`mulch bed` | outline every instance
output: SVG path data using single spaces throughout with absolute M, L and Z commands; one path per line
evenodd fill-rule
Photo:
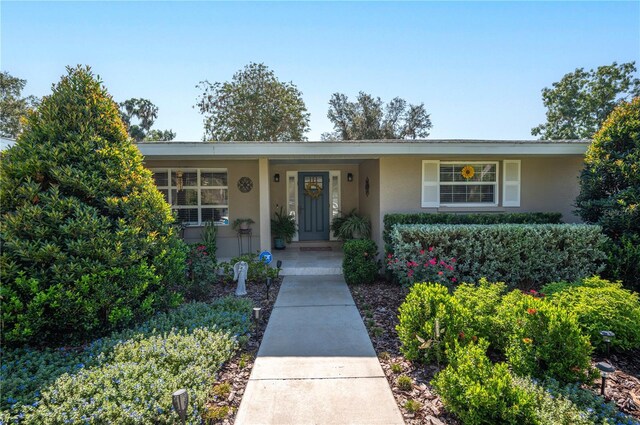
M 460 424 L 457 420 L 445 411 L 439 397 L 435 395 L 429 383 L 440 368 L 432 365 L 415 364 L 403 357 L 399 350 L 400 344 L 395 327 L 398 323 L 398 309 L 408 293 L 408 289 L 382 281 L 369 285 L 350 285 L 351 292 L 365 324 L 395 398 L 407 424 L 411 425 L 424 424 Z M 640 350 L 619 354 L 611 354 L 608 359 L 616 368 L 616 372 L 607 380 L 606 395 L 608 400 L 613 400 L 623 412 L 640 419 Z M 406 375 L 412 378 L 414 383 L 411 391 L 404 391 L 398 388 L 397 380 L 400 375 Z M 409 399 L 419 402 L 422 406 L 417 412 L 410 412 L 404 406 Z M 594 364 L 601 360 L 603 358 L 594 358 Z M 598 387 L 594 386 L 596 392 Z
M 261 313 L 262 319 L 254 325 L 246 343 L 241 348 L 218 372 L 216 381 L 212 389 L 211 397 L 207 404 L 209 415 L 208 424 L 233 424 L 236 414 L 249 379 L 256 355 L 263 337 L 271 312 L 281 284 L 281 279 L 274 279 L 270 287 L 270 296 L 268 301 L 266 295 L 266 288 L 264 284 L 257 284 L 247 283 L 247 297 L 253 301 L 254 307 L 261 307 Z M 214 299 L 235 294 L 236 283 L 228 284 L 221 283 L 214 286 L 210 297 Z

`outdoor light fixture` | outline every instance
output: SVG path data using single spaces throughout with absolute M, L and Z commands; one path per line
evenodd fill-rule
M 604 362 L 599 362 L 595 365 L 601 372 L 602 377 L 601 390 L 601 395 L 603 396 L 605 395 L 605 391 L 606 379 L 610 373 L 616 372 L 615 371 L 615 369 L 610 363 L 602 361 Z
M 348 173 L 347 176 L 347 178 L 348 182 L 352 182 L 353 180 L 353 175 L 352 173 Z
M 267 300 L 269 300 L 269 295 L 270 287 L 272 283 L 272 279 L 271 277 L 267 277 L 265 282 L 266 288 Z
M 282 260 L 277 260 L 276 265 L 277 274 L 276 277 L 279 278 L 279 274 L 281 270 L 282 264 Z
M 253 308 L 253 318 L 256 322 L 260 320 L 261 313 L 261 309 L 260 307 L 257 307 Z
M 614 332 L 606 330 L 602 330 L 604 331 L 600 331 L 600 335 L 602 336 L 603 340 L 607 347 L 607 357 L 609 356 L 610 348 L 610 344 L 613 337 L 615 337 L 615 336 Z
M 281 174 L 278 173 L 274 174 L 274 176 L 273 181 L 277 183 L 280 181 L 280 175 Z
M 186 423 L 186 416 L 188 405 L 189 399 L 188 394 L 186 389 L 180 389 L 172 394 L 172 403 L 175 410 L 176 410 L 180 417 L 183 425 Z

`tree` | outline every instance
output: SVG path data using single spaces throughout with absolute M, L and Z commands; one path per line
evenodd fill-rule
M 29 110 L 37 107 L 38 99 L 34 96 L 21 97 L 21 93 L 26 85 L 26 80 L 14 77 L 4 70 L 0 75 L 0 136 L 13 139 L 17 137 L 21 130 L 21 126 L 20 119 L 26 116 Z
M 234 74 L 231 81 L 222 83 L 218 82 L 212 84 L 206 80 L 197 85 L 204 92 L 198 97 L 196 106 L 204 116 L 205 140 L 220 141 L 265 141 L 306 140 L 303 134 L 309 130 L 309 115 L 302 99 L 302 94 L 292 82 L 280 82 L 272 70 L 262 63 L 251 63 Z
M 394 98 L 385 106 L 379 97 L 375 98 L 368 94 L 360 92 L 355 102 L 349 102 L 348 97 L 340 93 L 334 93 L 329 102 L 328 117 L 334 125 L 334 132 L 322 134 L 322 140 L 363 140 L 386 139 L 414 139 L 427 137 L 432 126 L 430 118 L 425 109 L 424 104 L 414 105 L 407 104 L 405 100 L 398 97 Z
M 610 263 L 609 272 L 616 278 L 620 278 L 629 283 L 635 282 L 640 285 L 640 97 L 636 97 L 629 103 L 623 101 L 610 115 L 601 128 L 595 135 L 585 157 L 585 164 L 580 176 L 580 193 L 576 200 L 577 212 L 584 221 L 601 225 L 604 231 L 613 241 L 610 251 Z
M 121 116 L 129 134 L 136 142 L 140 142 L 144 140 L 152 140 L 169 141 L 175 139 L 175 133 L 171 130 L 150 130 L 158 115 L 158 107 L 149 100 L 141 98 L 132 98 L 120 103 L 120 110 Z M 133 125 L 132 119 L 137 118 L 138 123 Z
M 71 68 L 36 110 L 30 114 L 14 146 L 4 152 L 0 167 L 0 242 L 2 246 L 0 265 L 3 340 L 9 344 L 77 343 L 143 318 L 179 299 L 174 289 L 184 280 L 185 254 L 182 242 L 177 238 L 170 207 L 156 188 L 150 171 L 144 168 L 142 156 L 127 134 L 116 104 L 89 67 Z
M 612 65 L 599 67 L 595 70 L 586 71 L 582 68 L 578 68 L 572 73 L 568 73 L 558 82 L 553 83 L 551 88 L 543 88 L 542 93 L 543 102 L 547 110 L 546 114 L 547 122 L 532 129 L 532 135 L 548 140 L 561 139 L 589 139 L 593 136 L 616 106 L 623 101 L 640 95 L 640 79 L 632 77 L 636 71 L 635 62 L 625 63 L 618 65 L 615 61 Z

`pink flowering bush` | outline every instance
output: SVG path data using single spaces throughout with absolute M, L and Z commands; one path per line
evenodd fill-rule
M 456 258 L 438 258 L 433 254 L 434 248 L 430 247 L 427 249 L 422 249 L 413 255 L 405 256 L 399 256 L 392 254 L 387 254 L 387 269 L 392 272 L 397 281 L 404 285 L 410 286 L 417 282 L 422 282 L 439 283 L 449 288 L 457 283 L 458 281 L 455 275 Z

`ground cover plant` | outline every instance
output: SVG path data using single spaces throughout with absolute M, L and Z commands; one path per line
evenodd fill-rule
M 484 277 L 491 281 L 502 281 L 511 287 L 536 288 L 551 281 L 572 280 L 590 276 L 602 270 L 606 257 L 602 248 L 606 240 L 599 226 L 555 224 L 498 224 L 494 225 L 397 225 L 391 233 L 393 254 L 400 264 L 419 261 L 419 253 L 428 250 L 431 256 L 445 261 L 455 259 L 455 276 L 459 282 L 477 282 Z M 396 279 L 405 279 L 404 270 L 400 269 Z
M 3 351 L 2 384 L 2 420 L 29 423 L 96 422 L 174 423 L 177 419 L 171 407 L 171 393 L 180 387 L 188 388 L 192 402 L 190 409 L 190 423 L 200 423 L 209 390 L 215 380 L 215 373 L 225 361 L 229 359 L 238 347 L 238 342 L 249 329 L 252 304 L 248 299 L 224 298 L 211 304 L 201 303 L 186 304 L 173 311 L 159 314 L 137 327 L 97 340 L 82 350 L 49 349 L 42 351 L 20 349 Z
M 14 146 L 3 152 L 0 164 L 0 242 L 2 249 L 0 256 L 3 346 L 58 344 L 77 344 L 148 318 L 156 311 L 180 304 L 180 292 L 185 274 L 185 252 L 172 224 L 174 220 L 169 206 L 155 186 L 150 171 L 144 168 L 142 155 L 132 143 L 121 120 L 117 105 L 88 67 L 71 68 L 33 113 L 29 114 Z

